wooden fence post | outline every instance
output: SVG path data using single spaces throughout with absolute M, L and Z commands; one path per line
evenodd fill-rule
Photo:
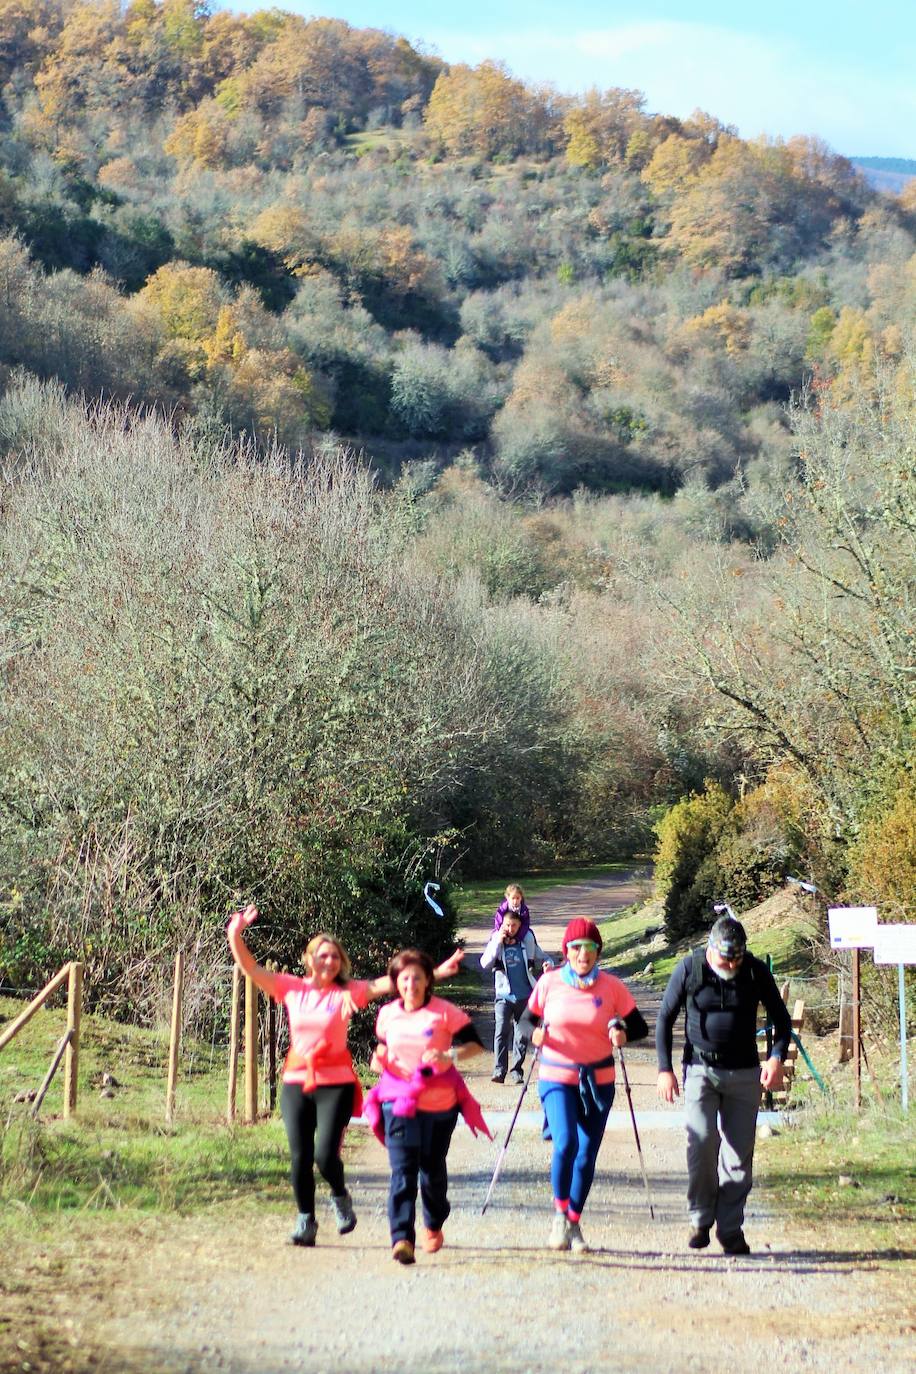
M 69 1037 L 65 1053 L 64 1068 L 64 1091 L 63 1114 L 65 1119 L 76 1113 L 77 1105 L 80 1022 L 81 1015 L 82 963 L 72 961 L 69 966 L 67 1030 Z
M 228 1084 L 227 1123 L 234 1123 L 236 1116 L 236 1100 L 238 1056 L 240 1000 L 241 971 L 238 966 L 234 964 L 231 997 Z
M 174 1114 L 181 1028 L 181 1015 L 183 988 L 183 951 L 179 950 L 176 956 L 174 976 L 173 997 L 168 1064 L 167 1088 L 165 1112 L 166 1123 L 171 1124 Z
M 267 998 L 267 1071 L 268 1105 L 270 1115 L 274 1112 L 276 1104 L 277 1060 L 277 1007 L 272 997 Z M 278 971 L 277 965 L 271 960 L 267 965 L 268 969 L 272 972 Z
M 253 1124 L 257 1118 L 258 1048 L 258 990 L 254 981 L 246 976 L 245 981 L 245 1121 Z

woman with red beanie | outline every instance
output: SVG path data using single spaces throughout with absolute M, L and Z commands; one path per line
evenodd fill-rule
M 615 1090 L 614 1049 L 645 1036 L 649 1029 L 624 983 L 596 967 L 603 941 L 595 923 L 578 917 L 567 925 L 562 945 L 565 962 L 560 968 L 543 974 L 530 996 L 526 1017 L 531 1027 L 531 1042 L 540 1047 L 539 1091 L 553 1148 L 551 1179 L 554 1201 L 554 1216 L 548 1243 L 553 1250 L 587 1251 L 579 1221 L 594 1178 L 597 1157 Z

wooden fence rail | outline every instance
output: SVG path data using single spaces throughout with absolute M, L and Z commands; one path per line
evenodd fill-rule
M 79 1049 L 82 991 L 82 963 L 70 962 L 62 967 L 29 1004 L 0 1034 L 0 1051 L 9 1043 L 53 994 L 66 980 L 68 988 L 67 1027 L 36 1100 L 33 1113 L 37 1111 L 63 1055 L 64 1058 L 64 1091 L 63 1114 L 66 1119 L 75 1114 L 77 1108 Z

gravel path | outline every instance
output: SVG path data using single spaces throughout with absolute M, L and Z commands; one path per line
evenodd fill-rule
M 650 1219 L 622 1089 L 602 1148 L 598 1177 L 582 1222 L 592 1253 L 581 1256 L 552 1254 L 543 1247 L 550 1218 L 548 1151 L 526 1112 L 486 1217 L 479 1211 L 500 1145 L 477 1140 L 459 1123 L 450 1155 L 452 1214 L 446 1229 L 446 1248 L 406 1270 L 391 1262 L 385 1214 L 386 1156 L 368 1132 L 354 1128 L 348 1135 L 348 1173 L 360 1220 L 355 1234 L 339 1239 L 322 1204 L 318 1246 L 310 1252 L 283 1246 L 290 1218 L 274 1209 L 257 1210 L 244 1200 L 204 1219 L 156 1221 L 93 1337 L 100 1348 L 99 1370 L 230 1371 L 234 1374 L 382 1374 L 450 1374 L 457 1370 L 507 1374 L 612 1370 L 617 1374 L 677 1374 L 726 1366 L 731 1374 L 758 1370 L 765 1361 L 773 1370 L 851 1371 L 869 1367 L 887 1374 L 914 1369 L 912 1312 L 905 1311 L 889 1258 L 835 1253 L 818 1247 L 818 1238 L 750 1208 L 747 1232 L 755 1253 L 747 1259 L 726 1259 L 715 1246 L 699 1255 L 685 1249 L 683 1136 L 666 1121 L 641 1133 L 658 1219 Z M 533 926 L 544 949 L 558 949 L 561 930 L 572 914 L 603 915 L 635 899 L 642 875 L 633 874 L 555 890 L 532 901 Z M 656 1112 L 654 1060 L 649 1050 L 633 1047 L 627 1057 L 637 1114 Z M 519 1090 L 490 1084 L 490 1056 L 474 1063 L 472 1086 L 495 1121 L 504 1121 Z M 468 964 L 476 963 L 486 931 L 468 929 Z M 650 998 L 633 985 L 640 1007 L 651 1012 Z

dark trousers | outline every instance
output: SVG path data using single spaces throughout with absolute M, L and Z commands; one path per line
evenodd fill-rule
M 519 1022 L 527 1007 L 526 1001 L 511 1001 L 504 999 L 497 999 L 494 1005 L 495 1027 L 494 1050 L 494 1072 L 505 1076 L 509 1060 L 510 1042 L 512 1046 L 512 1071 L 521 1072 L 529 1042 L 527 1037 L 520 1029 Z
M 291 1154 L 291 1179 L 299 1213 L 314 1213 L 315 1183 L 313 1169 L 315 1164 L 337 1197 L 345 1192 L 344 1170 L 340 1156 L 342 1139 L 352 1111 L 355 1085 L 350 1082 L 338 1085 L 320 1086 L 306 1094 L 298 1083 L 284 1083 L 281 1092 L 281 1114 L 285 1126 Z
M 581 1214 L 593 1182 L 599 1150 L 615 1092 L 614 1083 L 603 1085 L 596 1089 L 600 1104 L 585 1114 L 578 1085 L 567 1085 L 541 1080 L 539 1090 L 553 1145 L 551 1169 L 551 1185 L 556 1199 L 569 1201 L 570 1209 Z
M 444 1112 L 417 1112 L 413 1118 L 395 1116 L 389 1103 L 383 1105 L 385 1136 L 391 1170 L 391 1178 L 388 1199 L 388 1215 L 392 1243 L 404 1239 L 416 1243 L 416 1201 L 419 1186 L 425 1225 L 431 1230 L 440 1230 L 450 1213 L 447 1191 L 447 1154 L 458 1115 L 457 1107 Z

